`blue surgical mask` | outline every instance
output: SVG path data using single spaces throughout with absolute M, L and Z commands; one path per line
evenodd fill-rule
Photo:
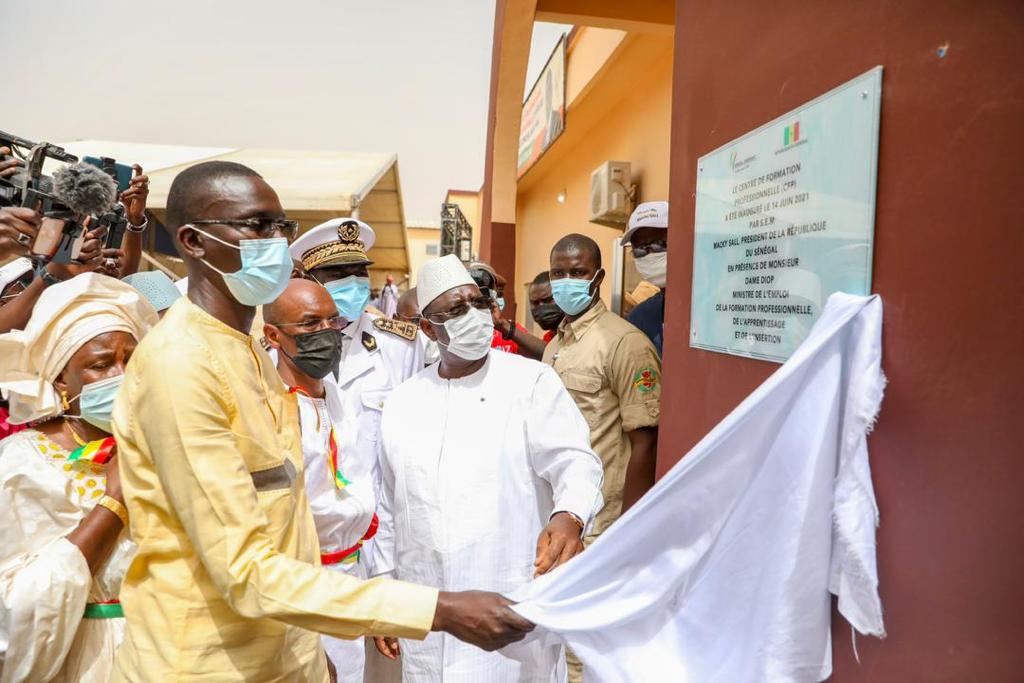
M 329 282 L 324 285 L 337 307 L 340 316 L 351 322 L 358 320 L 365 308 L 370 298 L 370 282 L 368 277 L 352 275 L 341 279 Z
M 196 231 L 225 245 L 239 250 L 241 255 L 241 268 L 233 273 L 224 273 L 202 258 L 203 263 L 222 276 L 231 294 L 241 304 L 247 306 L 256 306 L 270 303 L 278 298 L 287 287 L 293 266 L 286 238 L 250 239 L 239 241 L 237 246 L 192 226 Z
M 586 309 L 593 299 L 590 289 L 598 274 L 595 274 L 594 279 L 586 280 L 567 277 L 550 281 L 552 293 L 555 302 L 567 315 L 574 316 Z
M 124 380 L 124 375 L 122 374 L 85 385 L 79 397 L 79 407 L 80 417 L 87 422 L 109 434 L 112 432 L 111 419 L 115 398 Z
M 504 297 L 495 297 L 495 300 L 497 305 L 499 309 L 499 311 L 503 311 L 505 307 L 505 301 Z

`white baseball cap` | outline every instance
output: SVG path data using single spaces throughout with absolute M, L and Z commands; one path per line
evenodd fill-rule
M 628 227 L 622 238 L 622 244 L 629 244 L 633 234 L 640 228 L 653 228 L 668 229 L 669 203 L 666 201 L 652 201 L 639 204 L 632 213 L 628 222 Z

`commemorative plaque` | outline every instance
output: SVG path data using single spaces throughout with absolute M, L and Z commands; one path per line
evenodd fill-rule
M 778 362 L 785 361 L 806 336 L 830 294 L 839 291 L 861 295 L 870 294 L 882 70 L 880 66 L 698 159 L 690 346 Z

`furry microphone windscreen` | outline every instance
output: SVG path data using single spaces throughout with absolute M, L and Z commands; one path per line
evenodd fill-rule
M 114 180 L 103 171 L 94 166 L 82 162 L 65 166 L 54 174 L 53 193 L 74 212 L 81 215 L 99 215 L 111 211 L 117 198 L 117 186 Z

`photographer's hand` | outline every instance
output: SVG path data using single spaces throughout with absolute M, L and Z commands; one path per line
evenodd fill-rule
M 0 160 L 0 178 L 6 178 L 13 175 L 24 165 L 23 161 L 15 157 L 11 157 L 11 152 L 10 147 L 0 147 L 0 157 L 10 157 Z
M 132 167 L 135 174 L 131 180 L 128 189 L 121 193 L 120 198 L 121 203 L 125 206 L 127 218 L 133 226 L 141 226 L 145 221 L 145 213 L 149 190 L 149 181 L 148 176 L 143 174 L 143 170 L 140 165 L 136 164 Z
M 83 273 L 94 271 L 104 265 L 102 260 L 103 254 L 102 239 L 105 233 L 105 227 L 94 230 L 90 230 L 85 233 L 85 240 L 79 255 L 79 263 L 58 264 L 51 262 L 46 265 L 46 270 L 59 279 L 66 280 Z
M 101 258 L 100 265 L 95 272 L 100 272 L 109 276 L 120 279 L 122 266 L 124 259 L 124 253 L 122 249 L 104 248 L 101 252 Z
M 40 214 L 32 209 L 20 207 L 5 207 L 0 209 L 0 260 L 10 256 L 20 256 L 28 254 L 31 246 L 36 237 L 41 220 Z
M 120 199 L 126 210 L 126 215 L 131 225 L 137 227 L 142 225 L 146 222 L 145 212 L 149 189 L 149 181 L 148 176 L 144 175 L 142 167 L 137 164 L 132 166 L 135 174 L 130 183 L 130 187 L 121 194 Z M 143 233 L 129 230 L 124 235 L 121 246 L 123 254 L 119 262 L 119 270 L 116 277 L 123 277 L 138 271 L 141 260 Z

